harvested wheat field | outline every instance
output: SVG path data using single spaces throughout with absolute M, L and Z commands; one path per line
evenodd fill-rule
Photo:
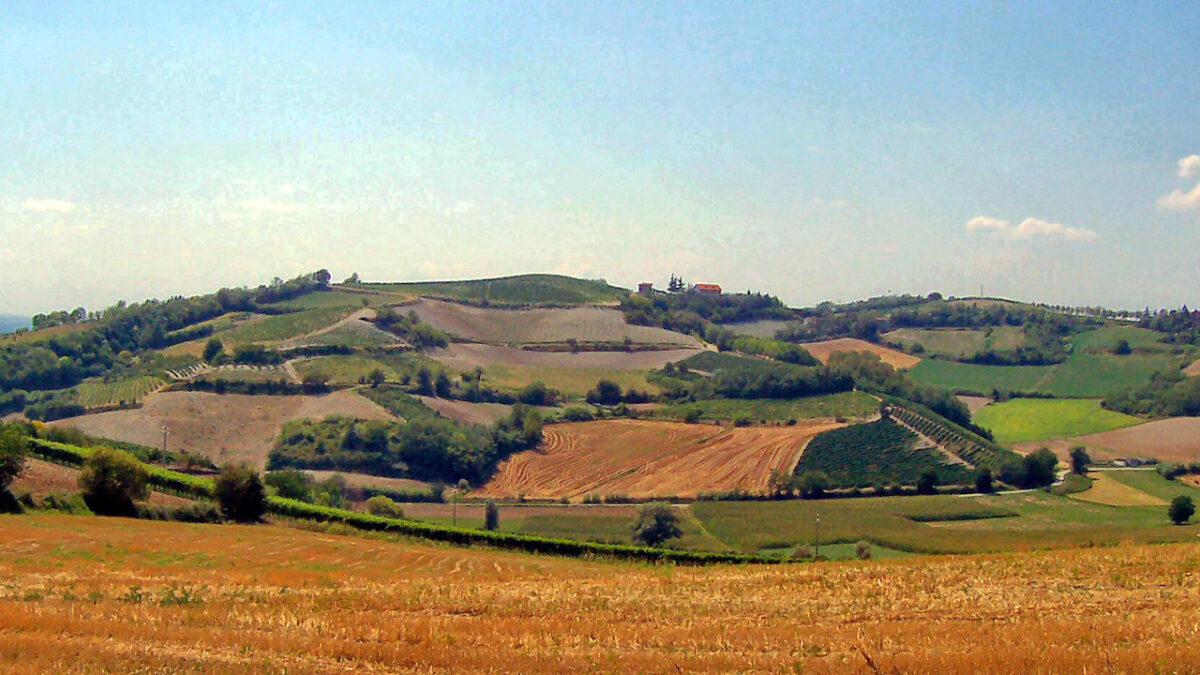
M 826 673 L 1195 672 L 1200 669 L 1200 641 L 1194 640 L 1200 599 L 1195 573 L 1200 556 L 1193 545 L 1124 546 L 1056 552 L 777 566 L 664 567 L 570 560 L 321 534 L 274 526 L 195 525 L 39 514 L 0 517 L 0 668 L 7 672 L 204 672 L 208 673 L 481 672 L 789 672 Z
M 339 391 L 321 396 L 273 396 L 221 395 L 197 392 L 164 392 L 150 395 L 142 408 L 87 415 L 53 422 L 53 426 L 73 426 L 91 435 L 158 447 L 162 444 L 162 425 L 169 427 L 168 447 L 192 452 L 207 457 L 215 463 L 245 462 L 262 470 L 281 425 L 291 419 L 311 418 L 318 419 L 331 415 L 344 415 L 367 419 L 396 419 L 383 408 L 350 391 Z
M 1016 444 L 1015 449 L 1024 452 L 1030 452 L 1040 447 L 1047 447 L 1064 459 L 1068 459 L 1070 448 L 1080 445 L 1086 446 L 1093 458 L 1101 460 L 1135 457 L 1152 457 L 1164 461 L 1186 463 L 1200 460 L 1200 418 L 1185 417 L 1165 419 L 1117 430 L 1056 441 L 1037 442 Z
M 407 308 L 417 312 L 422 320 L 449 334 L 470 340 L 498 343 L 555 343 L 575 339 L 581 342 L 620 342 L 627 338 L 638 344 L 655 344 L 700 347 L 699 342 L 693 337 L 660 328 L 625 324 L 623 313 L 614 309 L 595 307 L 576 307 L 560 309 L 542 309 L 512 310 L 483 308 L 430 299 L 424 299 Z
M 523 493 L 530 498 L 581 498 L 586 495 L 626 494 L 634 497 L 695 496 L 702 492 L 740 488 L 753 492 L 765 492 L 772 470 L 791 472 L 808 442 L 818 434 L 844 425 L 828 421 L 805 421 L 790 427 L 760 427 L 724 428 L 720 426 L 634 420 L 612 420 L 549 425 L 544 428 L 545 441 L 538 449 L 522 452 L 502 463 L 492 480 L 474 493 L 480 496 L 514 497 Z
M 558 368 L 636 370 L 648 370 L 662 368 L 666 363 L 680 361 L 700 353 L 702 349 L 675 349 L 632 351 L 554 352 L 529 350 L 503 346 L 469 343 L 454 343 L 445 348 L 432 351 L 431 356 L 451 368 L 460 371 L 467 371 L 496 364 Z
M 898 369 L 910 369 L 919 363 L 921 359 L 903 352 L 855 338 L 840 338 L 836 339 L 801 344 L 801 346 L 822 363 L 827 363 L 831 354 L 835 352 L 842 352 L 865 351 L 878 355 L 882 361 Z

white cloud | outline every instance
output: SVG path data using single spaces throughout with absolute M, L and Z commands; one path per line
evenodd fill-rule
M 257 198 L 240 202 L 240 206 L 245 209 L 251 211 L 282 214 L 287 213 L 300 213 L 304 211 L 304 207 L 298 204 L 278 201 L 267 198 Z
M 1031 240 L 1037 238 L 1083 242 L 1094 241 L 1100 237 L 1092 229 L 1072 227 L 1035 218 L 1028 218 L 1014 227 L 1009 221 L 985 216 L 977 216 L 968 221 L 966 227 L 968 231 L 982 233 L 998 238 L 1012 240 Z
M 1178 163 L 1179 168 L 1178 172 L 1178 176 L 1185 179 L 1190 178 L 1196 175 L 1200 174 L 1200 154 L 1194 154 L 1187 157 L 1180 159 Z
M 76 206 L 73 202 L 55 199 L 26 199 L 21 204 L 21 208 L 26 211 L 43 212 L 71 213 L 76 210 Z
M 1198 184 L 1186 193 L 1181 190 L 1176 190 L 1162 197 L 1158 200 L 1157 205 L 1160 210 L 1165 210 L 1182 212 L 1200 208 L 1200 184 Z

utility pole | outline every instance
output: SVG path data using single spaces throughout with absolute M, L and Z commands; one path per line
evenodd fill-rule
M 816 516 L 816 544 L 814 556 L 814 559 L 819 558 L 820 536 L 820 531 L 821 519 L 819 513 Z
M 162 447 L 162 451 L 165 459 L 167 452 L 167 441 L 169 430 L 167 426 L 163 424 L 161 431 L 163 436 Z

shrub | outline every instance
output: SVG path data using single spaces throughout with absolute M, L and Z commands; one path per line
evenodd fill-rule
M 975 489 L 977 493 L 988 494 L 994 491 L 993 477 L 990 468 L 984 467 L 977 471 L 975 478 Z
M 304 501 L 310 501 L 313 481 L 310 475 L 295 469 L 287 469 L 267 473 L 264 477 L 264 482 L 269 486 L 275 489 L 277 494 L 282 497 Z
M 872 558 L 872 553 L 871 544 L 867 541 L 861 540 L 857 542 L 855 549 L 855 555 L 858 560 L 868 560 Z
M 148 483 L 150 478 L 147 469 L 132 455 L 124 451 L 106 447 L 96 449 L 84 463 L 78 484 L 83 494 L 84 501 L 93 512 L 103 515 L 136 516 L 134 502 L 147 498 L 149 494 Z
M 640 508 L 638 516 L 632 524 L 634 542 L 653 547 L 657 546 L 667 540 L 680 537 L 683 533 L 678 526 L 678 517 L 674 511 L 668 504 L 662 502 L 646 503 Z
M 1073 473 L 1081 475 L 1086 474 L 1088 466 L 1092 463 L 1092 459 L 1083 446 L 1077 446 L 1070 450 L 1071 469 Z
M 92 513 L 85 502 L 83 497 L 80 493 L 63 494 L 65 493 L 52 492 L 43 497 L 40 504 L 40 508 L 45 509 L 61 511 L 75 515 L 87 515 Z
M 689 424 L 698 422 L 701 419 L 703 412 L 699 407 L 690 407 L 684 411 L 682 418 L 684 422 Z
M 222 514 L 227 518 L 240 522 L 257 522 L 266 510 L 266 491 L 258 473 L 245 465 L 231 465 L 224 468 L 214 481 L 214 493 L 218 500 Z
M 366 509 L 369 514 L 382 517 L 400 519 L 404 518 L 404 512 L 400 505 L 388 497 L 380 495 L 376 495 L 366 501 Z
M 499 508 L 494 499 L 488 499 L 485 506 L 485 520 L 484 529 L 491 531 L 499 530 Z
M 922 473 L 917 482 L 917 493 L 923 495 L 932 495 L 937 493 L 938 477 L 935 471 L 927 471 Z
M 1168 515 L 1173 524 L 1180 525 L 1186 524 L 1195 513 L 1195 505 L 1190 497 L 1180 495 L 1174 498 L 1168 508 Z
M 811 546 L 807 544 L 797 544 L 790 554 L 790 559 L 797 560 L 811 560 L 814 556 L 813 550 Z
M 22 472 L 25 463 L 24 452 L 25 437 L 15 425 L 4 425 L 0 432 L 0 491 L 6 490 L 14 479 Z
M 565 409 L 562 414 L 562 419 L 569 422 L 576 422 L 591 421 L 595 418 L 590 410 L 582 406 L 570 406 Z
M 800 492 L 802 497 L 806 499 L 819 499 L 823 497 L 829 485 L 829 478 L 824 472 L 818 471 L 806 471 L 796 476 L 796 487 Z

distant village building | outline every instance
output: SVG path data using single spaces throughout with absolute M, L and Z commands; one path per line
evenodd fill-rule
M 712 295 L 722 295 L 722 289 L 720 285 L 714 284 L 700 283 L 692 287 L 694 291 L 701 294 Z
M 638 291 L 639 295 L 647 296 L 652 294 L 654 290 L 653 287 L 653 283 L 647 282 L 643 282 L 638 284 Z

